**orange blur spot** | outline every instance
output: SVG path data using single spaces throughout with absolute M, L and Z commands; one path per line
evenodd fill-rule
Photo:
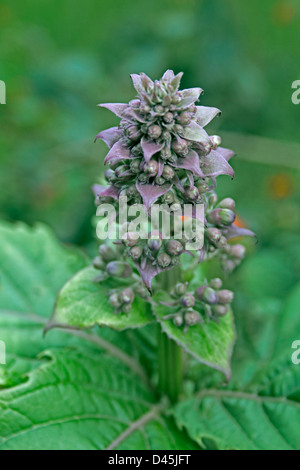
M 280 25 L 287 25 L 291 23 L 295 18 L 297 15 L 297 6 L 289 1 L 287 1 L 281 0 L 283 1 L 279 1 L 273 6 L 272 11 L 272 15 L 274 22 L 275 22 Z
M 282 199 L 286 198 L 292 194 L 293 190 L 293 186 L 291 178 L 288 175 L 284 174 L 278 174 L 273 176 L 270 180 L 269 187 L 270 194 L 273 200 L 274 199 Z
M 234 225 L 235 225 L 240 228 L 246 228 L 246 226 L 242 219 L 238 216 L 237 215 L 234 223 Z

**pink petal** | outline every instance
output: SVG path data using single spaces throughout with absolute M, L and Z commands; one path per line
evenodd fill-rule
M 132 159 L 135 157 L 134 156 L 130 154 L 130 151 L 120 140 L 115 143 L 106 156 L 105 160 L 104 161 L 105 164 L 110 161 L 118 162 L 118 161 L 126 159 Z
M 95 141 L 99 139 L 103 140 L 107 145 L 110 148 L 120 139 L 122 135 L 122 130 L 117 127 L 113 127 L 99 133 L 96 137 Z
M 205 156 L 201 156 L 200 162 L 201 168 L 206 177 L 207 176 L 214 177 L 220 175 L 228 175 L 234 178 L 234 172 L 231 166 L 230 166 L 222 155 L 222 154 L 215 150 L 211 150 L 209 154 Z
M 144 157 L 147 163 L 148 163 L 152 156 L 158 152 L 161 151 L 164 146 L 164 143 L 159 144 L 149 140 L 147 140 L 144 136 L 141 141 L 141 145 L 144 155 Z
M 128 106 L 128 104 L 118 103 L 103 103 L 105 104 L 100 104 L 97 106 L 102 107 L 103 107 L 109 110 L 119 117 L 122 117 L 123 113 Z
M 179 168 L 188 170 L 192 172 L 195 176 L 204 177 L 204 175 L 200 167 L 200 162 L 198 154 L 195 151 L 191 150 L 187 156 L 183 158 L 178 159 L 176 163 L 173 165 L 175 168 Z
M 110 197 L 114 199 L 118 200 L 119 194 L 119 193 L 118 189 L 113 186 L 107 187 L 95 184 L 92 188 L 95 195 L 95 196 L 104 197 Z

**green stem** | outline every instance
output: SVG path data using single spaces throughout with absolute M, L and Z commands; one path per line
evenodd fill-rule
M 158 337 L 158 361 L 159 383 L 159 389 L 161 394 L 167 395 L 172 403 L 177 402 L 182 390 L 183 380 L 183 350 L 159 328 Z M 173 269 L 161 275 L 161 285 L 166 291 L 170 291 L 180 279 L 180 271 L 176 268 Z

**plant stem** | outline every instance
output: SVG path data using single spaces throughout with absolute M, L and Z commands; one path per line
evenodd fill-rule
M 182 390 L 183 378 L 183 350 L 159 328 L 158 335 L 158 361 L 159 383 L 159 390 L 161 394 L 167 395 L 171 402 L 174 403 L 178 401 L 178 398 Z M 161 280 L 162 286 L 166 291 L 170 291 L 180 279 L 180 272 L 178 268 L 173 268 L 173 269 L 161 275 Z

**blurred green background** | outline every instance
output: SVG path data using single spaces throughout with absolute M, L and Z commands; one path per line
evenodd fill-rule
M 118 122 L 108 111 L 95 107 L 100 102 L 129 100 L 135 95 L 128 74 L 144 71 L 153 78 L 159 78 L 167 68 L 185 72 L 182 85 L 186 87 L 199 86 L 206 90 L 201 104 L 220 107 L 224 114 L 208 131 L 222 133 L 224 145 L 235 149 L 238 155 L 232 162 L 236 175 L 234 182 L 225 177 L 218 178 L 220 194 L 235 197 L 241 224 L 251 227 L 258 235 L 258 246 L 250 245 L 253 253 L 239 270 L 233 279 L 253 302 L 263 299 L 256 308 L 258 317 L 263 304 L 269 312 L 279 312 L 281 304 L 299 281 L 300 263 L 300 198 L 299 194 L 300 170 L 300 106 L 292 105 L 292 82 L 300 78 L 300 2 L 296 0 L 253 0 L 244 2 L 237 0 L 168 0 L 109 1 L 33 0 L 23 3 L 18 0 L 10 0 L 0 4 L 0 79 L 7 83 L 7 104 L 0 106 L 1 121 L 0 140 L 0 219 L 21 220 L 31 224 L 38 220 L 49 223 L 62 240 L 87 246 L 92 243 L 95 234 L 90 220 L 95 212 L 90 187 L 103 172 L 103 160 L 106 150 L 104 143 L 93 144 L 93 138 L 101 130 Z M 244 299 L 239 308 L 246 311 Z

